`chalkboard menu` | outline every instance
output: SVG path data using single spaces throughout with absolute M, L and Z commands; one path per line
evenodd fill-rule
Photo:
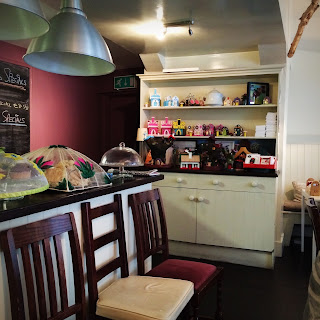
M 5 151 L 19 154 L 23 154 L 30 151 L 30 111 L 29 88 L 29 68 L 24 67 L 6 62 L 0 61 L 0 147 L 5 147 Z

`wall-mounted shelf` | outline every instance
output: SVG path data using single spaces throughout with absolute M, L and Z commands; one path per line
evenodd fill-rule
M 275 104 L 263 104 L 261 105 L 248 105 L 228 106 L 193 106 L 173 107 L 162 106 L 160 107 L 144 107 L 141 109 L 146 110 L 151 110 L 149 111 L 158 110 L 182 110 L 180 111 L 186 110 L 205 109 L 211 110 L 214 109 L 236 109 L 238 110 L 252 108 L 258 109 L 265 108 L 275 108 L 278 106 Z
M 242 140 L 246 139 L 255 140 L 266 140 L 266 139 L 270 140 L 274 140 L 277 138 L 275 137 L 264 137 L 246 136 L 216 136 L 212 138 L 219 140 L 219 139 L 230 140 Z M 175 139 L 206 139 L 210 138 L 210 136 L 174 136 Z M 153 137 L 160 137 L 169 138 L 169 136 L 165 135 L 156 135 Z

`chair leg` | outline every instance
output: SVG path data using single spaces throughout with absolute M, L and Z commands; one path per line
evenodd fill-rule
M 217 307 L 215 317 L 216 320 L 223 320 L 222 305 L 222 276 L 221 276 L 217 283 Z

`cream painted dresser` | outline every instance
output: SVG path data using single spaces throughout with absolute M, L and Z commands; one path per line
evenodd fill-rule
M 167 225 L 170 242 L 171 253 L 180 255 L 217 260 L 269 268 L 273 267 L 274 235 L 274 230 L 276 206 L 276 177 L 233 176 L 204 174 L 172 173 L 166 172 L 164 180 L 153 183 L 154 188 L 160 188 L 166 212 Z
M 157 120 L 163 120 L 166 116 L 170 120 L 182 119 L 187 125 L 206 124 L 212 123 L 216 126 L 222 124 L 232 130 L 239 123 L 247 132 L 247 137 L 229 136 L 216 137 L 217 143 L 229 141 L 236 143 L 255 143 L 269 146 L 269 153 L 278 157 L 278 174 L 271 175 L 255 174 L 203 173 L 182 172 L 178 168 L 169 172 L 160 170 L 165 176 L 164 180 L 154 183 L 153 187 L 159 187 L 164 200 L 169 234 L 171 253 L 185 256 L 211 259 L 268 268 L 272 268 L 275 252 L 281 251 L 281 213 L 277 186 L 281 184 L 281 171 L 283 143 L 283 103 L 280 82 L 283 83 L 283 66 L 263 66 L 255 68 L 218 70 L 198 72 L 164 73 L 146 73 L 138 75 L 141 81 L 140 108 L 140 128 L 147 128 L 147 121 L 153 117 Z M 206 96 L 214 87 L 226 97 L 241 97 L 247 90 L 248 82 L 268 83 L 272 103 L 260 105 L 164 107 L 163 102 L 166 97 L 177 95 L 182 101 L 191 94 L 200 99 Z M 277 133 L 274 137 L 255 137 L 256 125 L 266 125 L 267 112 L 278 113 Z M 146 107 L 145 104 L 156 89 L 161 96 L 161 107 Z M 176 137 L 176 141 L 205 141 L 208 137 L 183 137 Z M 144 156 L 146 149 L 141 146 L 141 155 Z

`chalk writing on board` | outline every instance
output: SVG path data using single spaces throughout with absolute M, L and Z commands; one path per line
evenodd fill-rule
M 2 119 L 1 124 L 4 125 L 19 125 L 26 126 L 25 120 L 26 119 L 22 117 L 21 118 L 19 114 L 10 114 L 8 110 L 6 110 L 2 112 Z
M 0 146 L 5 148 L 6 152 L 13 152 L 19 154 L 23 154 L 30 151 L 30 115 L 29 80 L 29 68 L 13 64 L 6 62 L 0 61 Z

